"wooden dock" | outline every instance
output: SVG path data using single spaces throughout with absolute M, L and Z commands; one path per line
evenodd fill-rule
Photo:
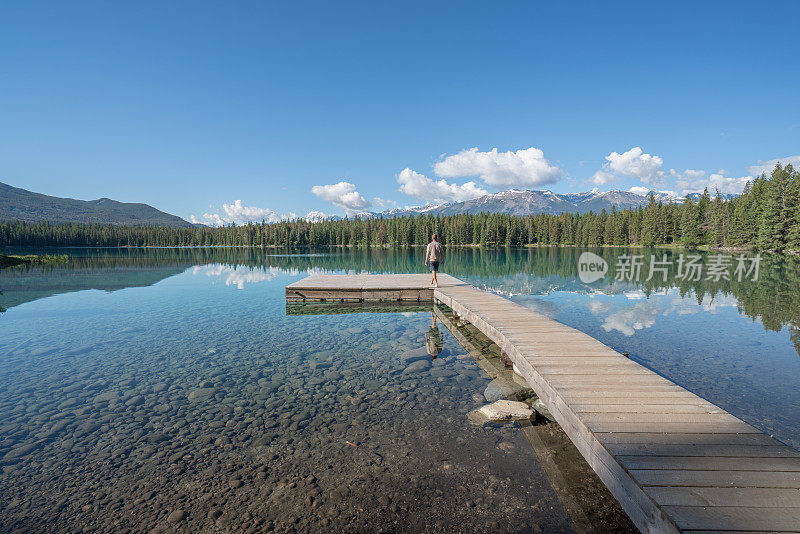
M 384 301 L 441 302 L 476 327 L 499 346 L 538 395 L 591 466 L 642 532 L 800 532 L 800 453 L 765 434 L 718 407 L 626 357 L 589 336 L 492 293 L 479 290 L 451 276 L 439 275 L 440 288 L 429 288 L 429 274 L 415 275 L 315 275 L 286 286 L 286 299 L 292 301 Z

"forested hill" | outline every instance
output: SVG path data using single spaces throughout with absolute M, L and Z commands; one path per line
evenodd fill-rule
M 23 221 L 30 222 L 47 221 L 53 223 L 68 223 L 165 226 L 186 228 L 192 224 L 177 216 L 166 213 L 146 204 L 138 203 L 125 203 L 105 198 L 88 201 L 50 196 L 29 191 L 0 182 L 0 221 Z
M 0 222 L 0 246 L 230 246 L 253 247 L 374 246 L 413 246 L 427 243 L 432 233 L 437 233 L 444 244 L 451 246 L 501 246 L 552 245 L 585 246 L 648 246 L 675 244 L 690 248 L 705 245 L 712 247 L 748 247 L 771 251 L 800 250 L 800 173 L 788 165 L 784 168 L 777 166 L 770 177 L 762 175 L 747 185 L 741 195 L 728 199 L 704 192 L 697 201 L 688 195 L 683 203 L 661 202 L 651 195 L 646 206 L 629 209 L 582 213 L 539 214 L 522 217 L 501 213 L 409 216 L 405 217 L 332 220 L 313 223 L 301 220 L 219 227 L 194 227 L 184 228 L 7 222 Z

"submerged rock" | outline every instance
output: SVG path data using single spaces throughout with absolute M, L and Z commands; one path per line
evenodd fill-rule
M 119 394 L 115 391 L 111 391 L 107 392 L 101 393 L 94 397 L 93 402 L 98 403 L 106 402 L 110 402 L 118 400 Z
M 484 391 L 484 397 L 488 403 L 492 403 L 498 400 L 507 399 L 509 396 L 519 401 L 525 400 L 535 396 L 535 393 L 522 378 L 514 375 L 512 380 L 503 380 L 501 389 L 496 380 L 490 383 Z
M 496 421 L 513 420 L 528 419 L 532 416 L 534 412 L 527 404 L 517 401 L 499 400 L 491 404 L 482 407 L 476 410 L 490 421 Z
M 532 403 L 532 407 L 536 412 L 550 421 L 554 422 L 555 419 L 550 412 L 547 407 L 541 399 L 537 399 Z
M 427 351 L 426 347 L 422 347 L 414 349 L 408 350 L 403 352 L 399 354 L 400 359 L 407 363 L 422 360 L 426 360 L 430 358 L 430 356 Z
M 26 443 L 10 451 L 5 455 L 4 459 L 8 460 L 12 459 L 16 459 L 25 456 L 29 454 L 38 448 L 39 444 L 37 443 Z
M 188 394 L 188 400 L 194 402 L 202 401 L 210 399 L 216 392 L 215 388 L 211 387 L 202 388 L 196 389 L 192 391 Z
M 182 521 L 186 518 L 186 513 L 182 510 L 175 510 L 168 516 L 167 520 L 171 523 L 177 523 Z
M 426 360 L 419 360 L 412 363 L 405 368 L 402 372 L 403 374 L 407 374 L 427 371 L 431 366 L 430 361 Z
M 488 384 L 483 395 L 487 402 L 492 403 L 506 398 L 499 386 L 493 381 Z
M 141 395 L 136 395 L 128 399 L 125 403 L 125 405 L 131 407 L 140 405 L 144 403 L 144 397 Z

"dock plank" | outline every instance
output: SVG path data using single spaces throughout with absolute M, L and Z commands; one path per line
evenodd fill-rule
M 606 443 L 609 450 L 616 456 L 647 454 L 651 456 L 687 456 L 696 457 L 700 456 L 723 457 L 763 458 L 780 457 L 800 457 L 800 452 L 773 442 L 765 445 L 735 444 L 716 443 L 706 444 L 686 444 L 668 443 L 664 444 L 648 443 Z
M 656 456 L 648 455 L 634 456 L 621 455 L 616 458 L 625 466 L 630 469 L 692 470 L 721 471 L 766 471 L 789 472 L 800 472 L 800 463 L 796 456 L 778 457 L 752 457 L 748 458 L 738 457 L 703 456 L 699 457 L 677 456 Z
M 752 506 L 757 503 L 759 507 L 770 508 L 797 507 L 797 495 L 800 490 L 788 488 L 737 488 L 697 487 L 688 489 L 676 487 L 649 487 L 646 491 L 655 501 L 664 506 Z
M 790 450 L 794 450 L 781 444 L 772 438 L 762 433 L 708 433 L 674 432 L 657 431 L 653 432 L 609 433 L 598 433 L 598 439 L 606 446 L 612 449 L 621 444 L 636 445 L 643 444 L 648 446 L 665 445 L 695 446 L 716 445 L 772 445 L 784 447 Z
M 633 478 L 643 486 L 698 487 L 744 487 L 767 488 L 793 488 L 800 489 L 800 472 L 795 471 L 787 472 L 732 470 L 724 471 L 694 470 L 630 470 Z
M 771 531 L 796 532 L 800 531 L 800 508 L 753 507 L 709 506 L 704 507 L 692 506 L 665 506 L 664 509 L 673 517 L 680 528 L 686 530 L 711 529 L 719 531 L 751 531 L 757 529 L 763 529 L 765 525 L 769 525 Z

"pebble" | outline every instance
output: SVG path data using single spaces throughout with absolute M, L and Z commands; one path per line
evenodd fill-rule
M 171 523 L 178 523 L 182 521 L 186 518 L 186 512 L 182 510 L 176 510 L 169 514 L 167 520 Z
M 140 395 L 137 395 L 132 397 L 125 402 L 125 405 L 131 407 L 140 405 L 144 403 L 144 397 Z
M 206 401 L 212 397 L 216 393 L 216 389 L 212 387 L 208 387 L 204 388 L 200 388 L 190 391 L 187 396 L 189 401 L 196 402 Z
M 10 451 L 5 455 L 4 459 L 15 459 L 29 454 L 38 448 L 38 444 L 34 443 L 29 443 L 20 446 Z
M 98 403 L 108 402 L 115 401 L 119 398 L 119 394 L 114 391 L 109 391 L 111 392 L 106 392 L 99 394 L 94 397 L 93 402 Z

